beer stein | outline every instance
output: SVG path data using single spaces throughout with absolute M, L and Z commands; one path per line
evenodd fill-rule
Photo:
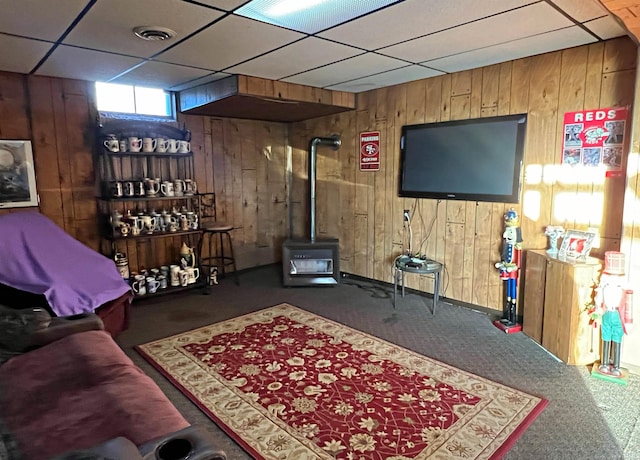
M 122 182 L 118 181 L 110 181 L 109 184 L 109 192 L 111 196 L 115 198 L 119 198 L 123 196 L 123 187 Z
M 145 152 L 154 152 L 154 151 L 156 147 L 157 143 L 156 139 L 146 137 L 142 139 L 142 151 Z
M 168 139 L 167 142 L 167 152 L 170 153 L 177 153 L 178 151 L 178 147 L 177 140 L 175 139 Z
M 160 183 L 158 182 L 154 179 L 149 178 L 145 178 L 144 181 L 146 189 L 145 189 L 147 197 L 148 196 L 155 196 L 160 190 Z
M 190 142 L 182 140 L 178 140 L 177 143 L 178 149 L 178 153 L 189 153 L 191 148 L 190 146 Z
M 167 196 L 174 196 L 175 192 L 174 191 L 174 183 L 170 181 L 164 181 L 163 183 L 162 181 L 160 192 L 161 190 L 162 195 Z
M 174 192 L 175 196 L 183 196 L 185 191 L 185 181 L 180 179 L 176 179 L 173 181 L 174 185 Z
M 128 141 L 129 151 L 132 152 L 140 152 L 140 151 L 142 147 L 142 139 L 137 137 L 129 137 L 127 141 Z
M 168 144 L 167 140 L 163 138 L 157 138 L 155 139 L 156 143 L 156 152 L 162 153 L 167 152 Z
M 145 185 L 144 181 L 137 181 L 135 182 L 134 183 L 135 195 L 139 197 L 144 197 L 146 194 L 145 189 Z
M 127 181 L 123 183 L 123 195 L 128 197 L 132 197 L 135 196 L 135 189 L 134 182 L 132 181 Z

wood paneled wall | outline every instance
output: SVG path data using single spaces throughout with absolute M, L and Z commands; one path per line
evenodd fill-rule
M 0 139 L 32 140 L 38 194 L 40 198 L 39 210 L 71 235 L 97 251 L 100 247 L 97 213 L 94 156 L 96 116 L 94 85 L 88 82 L 0 72 Z M 286 124 L 192 116 L 184 116 L 178 121 L 191 130 L 197 181 L 200 191 L 217 192 L 218 217 L 235 225 L 232 233 L 239 269 L 271 263 L 280 259 L 281 243 L 288 229 L 286 164 L 287 128 Z M 154 251 L 159 254 L 177 253 L 180 241 L 174 243 L 174 249 L 165 247 L 173 243 L 155 239 L 148 248 L 140 239 L 126 245 L 132 262 L 140 250 L 152 255 L 140 258 L 152 260 Z M 32 208 L 0 209 L 0 213 L 17 212 Z
M 0 72 L 0 139 L 32 140 L 37 188 L 40 199 L 39 211 L 48 216 L 67 232 L 92 248 L 97 249 L 99 242 L 96 217 L 95 184 L 93 161 L 93 129 L 96 117 L 93 87 L 89 82 L 41 77 L 29 77 L 19 74 Z M 31 208 L 13 208 L 2 212 L 13 212 Z
M 339 237 L 341 270 L 387 282 L 392 282 L 392 261 L 408 247 L 407 231 L 403 226 L 402 211 L 412 210 L 413 249 L 445 263 L 446 271 L 443 277 L 442 294 L 449 298 L 502 311 L 502 283 L 493 264 L 500 260 L 504 212 L 512 206 L 508 204 L 459 201 L 399 198 L 397 192 L 401 125 L 521 113 L 528 113 L 522 203 L 514 207 L 520 214 L 525 248 L 546 248 L 547 242 L 543 228 L 550 223 L 576 229 L 597 228 L 600 233 L 600 247 L 593 250 L 594 255 L 620 246 L 625 178 L 596 178 L 584 175 L 584 168 L 560 167 L 563 116 L 564 112 L 633 105 L 636 67 L 636 48 L 629 38 L 620 39 L 554 52 L 477 69 L 436 77 L 359 94 L 357 111 L 294 124 L 290 135 L 293 151 L 292 217 L 296 236 L 307 236 L 307 145 L 310 138 L 338 133 L 344 142 L 338 152 L 325 148 L 318 149 L 317 221 L 319 237 Z M 382 164 L 379 172 L 359 172 L 357 134 L 368 130 L 381 131 Z M 431 277 L 407 276 L 408 286 L 433 293 Z
M 235 255 L 239 269 L 273 263 L 281 259 L 281 245 L 288 232 L 287 134 L 287 124 L 247 120 L 214 118 L 198 116 L 182 116 L 181 120 L 192 130 L 192 148 L 195 154 L 196 181 L 201 192 L 216 192 L 217 218 L 234 226 L 232 233 Z

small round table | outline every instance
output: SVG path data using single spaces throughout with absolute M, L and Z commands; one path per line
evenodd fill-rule
M 405 273 L 411 273 L 423 275 L 426 274 L 432 274 L 434 277 L 434 283 L 433 306 L 432 314 L 435 314 L 435 310 L 439 299 L 440 275 L 443 267 L 442 263 L 429 259 L 418 262 L 407 256 L 401 256 L 395 260 L 394 267 L 394 286 L 393 307 L 396 308 L 396 299 L 398 279 L 400 278 L 402 289 L 402 298 L 405 294 L 405 283 L 404 281 Z

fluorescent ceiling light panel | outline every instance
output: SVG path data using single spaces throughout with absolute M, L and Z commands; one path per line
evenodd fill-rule
M 380 8 L 397 2 L 399 0 L 253 0 L 233 13 L 248 18 L 302 32 L 309 33 L 315 33 L 321 31 Z

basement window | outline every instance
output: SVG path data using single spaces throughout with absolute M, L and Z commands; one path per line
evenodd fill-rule
M 129 85 L 96 82 L 96 91 L 97 107 L 102 117 L 109 118 L 138 119 L 153 121 L 171 121 L 175 120 L 175 106 L 173 93 L 160 89 Z

